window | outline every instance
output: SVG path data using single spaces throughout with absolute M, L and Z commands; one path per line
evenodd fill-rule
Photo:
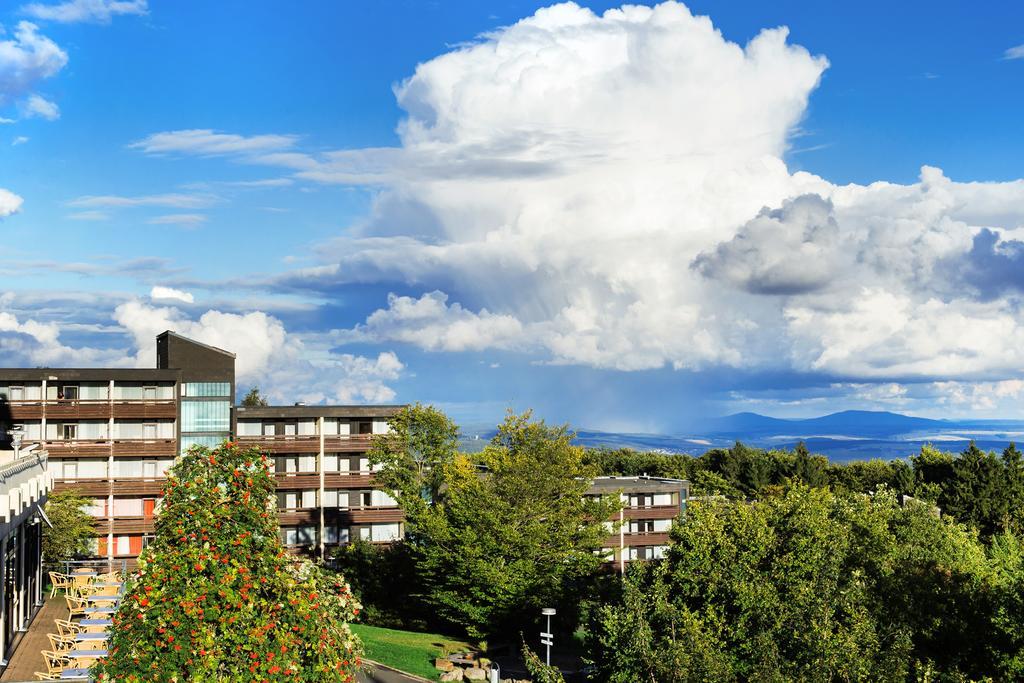
M 155 440 L 157 437 L 157 425 L 154 423 L 144 423 L 143 426 L 143 439 L 150 440 Z
M 230 401 L 183 401 L 181 405 L 182 425 L 182 432 L 201 432 L 216 431 L 225 432 L 230 429 Z
M 79 396 L 79 389 L 77 385 L 64 385 L 58 393 L 58 399 L 71 400 L 78 400 Z
M 316 435 L 316 420 L 300 420 L 298 423 L 298 434 L 304 436 Z
M 375 507 L 397 507 L 397 502 L 395 499 L 385 492 L 380 490 L 373 490 L 371 493 L 371 505 Z
M 260 436 L 261 434 L 262 425 L 260 422 L 248 421 L 239 421 L 237 424 L 238 436 L 242 437 L 253 436 Z
M 672 519 L 661 519 L 653 521 L 653 532 L 666 532 L 670 530 L 672 523 Z
M 339 471 L 338 465 L 339 463 L 339 458 L 337 454 L 325 454 L 323 461 L 323 468 L 325 472 L 335 473 Z
M 317 456 L 311 455 L 304 455 L 299 457 L 299 472 L 308 473 L 313 473 L 317 472 L 316 464 Z
M 230 397 L 231 393 L 230 383 L 224 382 L 192 382 L 190 383 L 185 383 L 182 388 L 182 395 L 188 397 Z
M 62 424 L 62 439 L 67 440 L 72 440 L 77 439 L 78 431 L 78 424 Z
M 202 446 L 208 448 L 214 448 L 218 446 L 224 441 L 225 437 L 220 435 L 214 436 L 184 435 L 181 438 L 181 453 L 187 452 L 190 447 L 194 445 Z
M 323 496 L 323 506 L 326 508 L 333 508 L 338 506 L 338 491 L 334 489 L 325 489 Z
M 276 435 L 276 427 L 275 423 L 263 423 L 263 436 L 272 436 Z
M 157 476 L 157 461 L 144 461 L 142 464 L 142 476 L 146 479 L 155 479 Z
M 304 490 L 302 493 L 302 508 L 309 509 L 316 508 L 317 506 L 316 502 L 317 492 L 316 490 Z
M 672 505 L 672 493 L 659 493 L 653 495 L 653 505 L 658 506 L 667 506 Z
M 157 390 L 156 386 L 143 386 L 143 399 L 147 401 L 155 401 L 157 397 Z
M 65 481 L 74 480 L 78 478 L 78 460 L 63 460 L 62 463 L 63 468 L 62 477 Z
M 653 531 L 653 520 L 634 520 L 630 522 L 630 533 L 649 533 Z
M 24 387 L 20 386 L 11 386 L 9 389 L 9 401 L 20 401 L 24 400 L 25 395 L 25 391 Z
M 377 542 L 388 542 L 400 539 L 400 525 L 397 523 L 386 523 L 384 524 L 372 524 L 370 527 L 370 540 Z

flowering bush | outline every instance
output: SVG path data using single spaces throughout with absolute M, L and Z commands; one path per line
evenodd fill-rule
M 156 540 L 144 550 L 114 619 L 110 653 L 94 670 L 97 680 L 130 682 L 167 681 L 271 682 L 276 681 L 353 681 L 362 647 L 347 625 L 360 610 L 345 581 L 327 576 L 309 562 L 296 565 L 280 544 L 275 511 L 271 504 L 274 485 L 266 457 L 257 449 L 243 449 L 229 442 L 211 451 L 195 447 L 171 469 L 156 527 Z

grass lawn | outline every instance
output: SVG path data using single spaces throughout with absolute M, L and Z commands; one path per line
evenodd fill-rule
M 406 672 L 418 675 L 433 680 L 438 680 L 440 673 L 432 666 L 435 657 L 469 648 L 468 643 L 436 634 L 404 631 L 377 627 L 361 624 L 351 624 L 352 629 L 360 638 L 364 645 L 366 658 Z

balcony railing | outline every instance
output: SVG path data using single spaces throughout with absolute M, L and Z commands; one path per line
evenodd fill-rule
M 257 436 L 240 436 L 236 438 L 241 445 L 256 445 L 276 454 L 287 453 L 319 453 L 321 435 L 259 435 Z M 364 452 L 369 449 L 374 435 L 362 434 L 358 435 L 323 435 L 325 452 Z
M 54 456 L 153 456 L 176 456 L 176 439 L 118 439 L 100 438 L 98 439 L 59 439 L 42 441 L 43 448 L 47 450 Z
M 6 402 L 14 420 L 54 419 L 91 419 L 116 417 L 131 418 L 175 418 L 177 414 L 177 405 L 175 399 L 52 399 L 38 400 L 14 400 Z

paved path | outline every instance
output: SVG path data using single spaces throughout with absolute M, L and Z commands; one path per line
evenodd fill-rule
M 11 681 L 31 681 L 35 679 L 34 672 L 45 671 L 45 665 L 40 651 L 51 649 L 46 634 L 57 631 L 54 619 L 67 618 L 67 606 L 62 594 L 53 599 L 48 599 L 36 615 L 28 630 L 22 637 L 14 653 L 8 666 L 0 678 L 0 683 Z M 421 680 L 385 668 L 374 668 L 357 675 L 358 683 L 421 683 Z
M 35 672 L 47 671 L 40 651 L 50 649 L 50 644 L 47 638 L 47 633 L 56 633 L 57 629 L 53 619 L 66 619 L 68 615 L 66 602 L 63 595 L 59 593 L 57 597 L 47 600 L 37 613 L 28 630 L 21 639 L 0 681 L 35 681 Z
M 411 677 L 392 670 L 376 667 L 364 672 L 357 674 L 357 683 L 421 683 L 422 679 Z

